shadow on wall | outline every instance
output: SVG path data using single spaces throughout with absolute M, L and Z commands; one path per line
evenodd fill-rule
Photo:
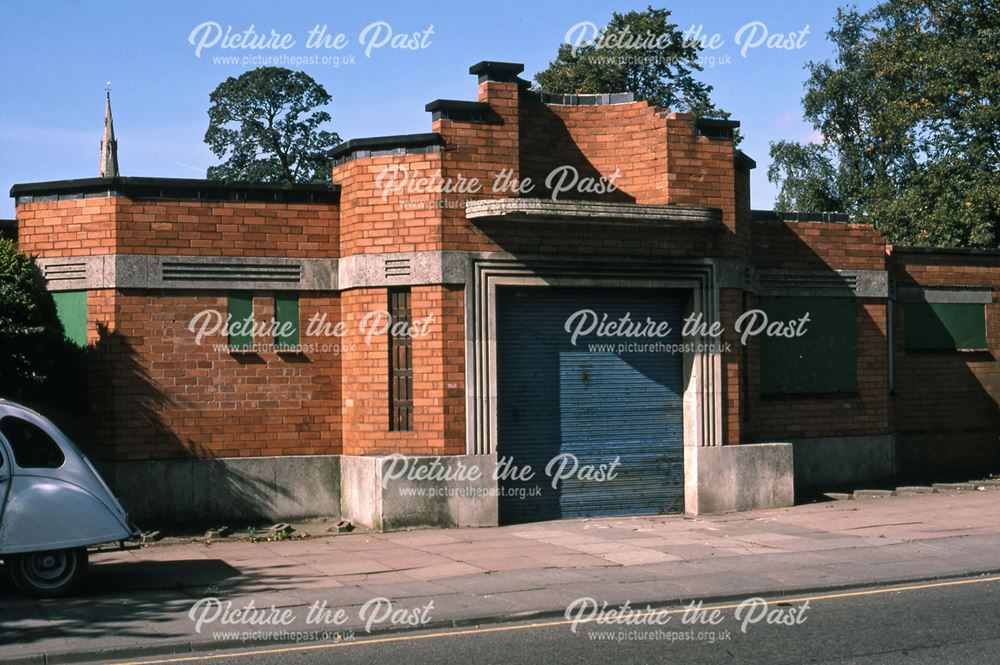
M 895 427 L 899 434 L 898 448 L 901 475 L 915 480 L 942 479 L 967 480 L 971 477 L 1000 472 L 1000 337 L 997 332 L 1000 322 L 1000 303 L 985 305 L 986 349 L 952 351 L 907 349 L 906 304 L 897 302 L 895 307 L 896 331 L 894 338 L 896 383 L 894 393 Z M 920 320 L 921 333 L 928 337 L 947 338 L 951 333 L 934 320 Z M 916 287 L 920 284 L 905 268 L 896 274 L 898 287 Z M 973 256 L 960 257 L 964 267 L 974 267 L 979 259 Z
M 521 179 L 530 178 L 536 189 L 525 196 L 532 198 L 549 198 L 553 192 L 546 184 L 546 180 L 555 169 L 566 166 L 574 167 L 580 180 L 588 179 L 598 182 L 612 174 L 602 173 L 578 147 L 563 119 L 544 103 L 522 99 L 519 121 L 519 127 L 521 132 L 519 162 Z M 586 200 L 610 203 L 636 203 L 636 197 L 618 188 L 616 191 L 603 193 L 580 191 L 571 191 L 559 195 L 560 200 Z M 629 165 L 622 164 L 622 172 Z M 558 174 L 552 180 L 557 183 Z
M 99 340 L 87 349 L 84 371 L 89 370 L 90 405 L 86 425 L 78 419 L 65 425 L 96 464 L 107 482 L 139 524 L 197 523 L 206 524 L 223 519 L 253 522 L 339 514 L 339 458 L 280 457 L 215 458 L 194 440 L 178 438 L 167 419 L 184 421 L 185 404 L 167 395 L 149 374 L 128 338 L 98 323 Z M 201 417 L 196 411 L 191 418 Z
M 856 391 L 838 394 L 770 394 L 762 387 L 761 344 L 755 337 L 747 349 L 750 369 L 745 388 L 750 412 L 744 414 L 750 441 L 793 441 L 797 488 L 829 490 L 885 481 L 964 479 L 1000 470 L 1000 414 L 995 377 L 1000 376 L 995 347 L 981 351 L 913 351 L 905 348 L 906 324 L 902 302 L 893 303 L 891 341 L 884 336 L 890 325 L 879 306 L 884 300 L 859 298 L 856 302 Z M 882 242 L 866 244 L 864 238 L 809 236 L 807 243 L 800 234 L 809 225 L 758 220 L 753 223 L 754 264 L 759 268 L 785 274 L 789 296 L 802 286 L 794 271 L 813 271 L 813 287 L 840 279 L 831 264 L 865 270 L 887 268 Z M 898 286 L 922 286 L 913 279 L 900 278 Z M 760 301 L 750 296 L 744 309 L 757 307 Z M 995 313 L 987 322 L 988 332 L 996 318 Z M 816 273 L 828 272 L 829 281 Z

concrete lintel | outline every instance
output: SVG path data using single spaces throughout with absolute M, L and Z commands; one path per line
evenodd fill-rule
M 466 207 L 466 218 L 472 221 L 497 220 L 503 219 L 542 222 L 561 222 L 568 221 L 609 224 L 667 226 L 676 224 L 685 227 L 712 226 L 722 226 L 722 215 L 720 209 L 700 206 L 652 205 L 582 201 L 555 201 L 546 199 L 502 198 L 470 201 Z
M 890 288 L 888 271 L 882 270 L 807 270 L 785 269 L 758 269 L 754 276 L 755 290 L 759 295 L 770 296 L 843 297 L 870 298 L 889 298 Z
M 358 254 L 341 258 L 338 265 L 338 283 L 340 289 L 431 284 L 464 284 L 468 281 L 469 264 L 468 253 L 459 251 L 421 251 L 417 252 Z
M 900 287 L 897 290 L 897 298 L 900 302 L 907 303 L 960 304 L 990 304 L 994 301 L 992 287 Z

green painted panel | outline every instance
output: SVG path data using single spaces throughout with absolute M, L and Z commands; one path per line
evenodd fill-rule
M 278 333 L 288 333 L 281 336 L 276 336 L 275 344 L 279 348 L 291 348 L 296 347 L 300 344 L 299 321 L 299 294 L 294 292 L 278 293 L 275 297 L 275 318 L 278 325 Z
M 985 307 L 981 304 L 955 303 L 906 303 L 904 307 L 905 342 L 907 350 L 938 350 L 983 349 L 987 347 L 986 340 Z
M 788 321 L 800 319 L 808 311 L 809 317 L 805 335 L 795 338 L 760 336 L 761 390 L 762 394 L 810 394 L 855 393 L 857 389 L 856 306 L 853 298 L 815 297 L 763 297 L 760 306 L 767 314 L 770 321 Z
M 77 345 L 83 347 L 87 346 L 87 291 L 61 291 L 52 293 L 55 303 L 58 317 L 63 325 L 65 337 Z
M 253 296 L 251 292 L 230 292 L 228 298 L 228 322 L 231 327 L 238 323 L 240 328 L 245 327 L 243 323 L 249 321 L 252 326 L 253 306 L 252 308 Z M 228 342 L 229 347 L 233 349 L 247 349 L 252 347 L 253 339 L 251 334 L 242 334 L 244 330 L 238 329 L 236 334 L 230 331 Z

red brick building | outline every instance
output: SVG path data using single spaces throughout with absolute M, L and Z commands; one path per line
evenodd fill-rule
M 733 146 L 734 121 L 696 120 L 618 95 L 547 95 L 528 91 L 518 64 L 482 62 L 469 69 L 478 79 L 478 101 L 435 100 L 430 133 L 347 141 L 331 153 L 334 184 L 290 187 L 120 176 L 15 185 L 20 246 L 37 257 L 70 335 L 88 345 L 92 422 L 87 448 L 135 514 L 148 519 L 281 518 L 336 514 L 379 529 L 425 524 L 470 525 L 577 515 L 735 510 L 792 503 L 794 488 L 831 488 L 935 470 L 992 469 L 1000 463 L 1000 303 L 1000 254 L 991 251 L 888 248 L 877 230 L 839 215 L 758 213 L 750 210 L 749 158 Z M 224 320 L 262 324 L 250 331 L 206 325 Z M 693 324 L 720 322 L 719 335 Z

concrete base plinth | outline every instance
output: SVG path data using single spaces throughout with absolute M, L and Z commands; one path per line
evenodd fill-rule
M 323 516 L 347 519 L 364 528 L 381 531 L 418 527 L 482 527 L 498 525 L 497 458 L 492 455 L 419 456 L 374 456 L 332 455 L 106 462 L 98 465 L 110 486 L 139 524 L 184 522 L 228 524 L 257 521 L 285 521 Z M 793 460 L 791 444 L 756 444 L 752 445 L 685 447 L 685 510 L 692 514 L 746 510 L 793 505 Z
M 341 456 L 341 504 L 343 517 L 359 525 L 376 530 L 391 530 L 412 527 L 471 527 L 494 526 L 498 524 L 496 469 L 496 457 L 489 455 L 460 455 L 439 457 L 423 456 L 413 457 L 391 456 L 381 457 Z
M 340 512 L 340 456 L 309 455 L 297 456 L 96 462 L 100 472 L 137 524 L 190 522 L 199 523 L 242 521 L 283 521 L 324 516 L 338 517 Z
M 685 511 L 691 514 L 717 513 L 790 506 L 794 503 L 793 455 L 792 445 L 787 443 L 771 443 L 722 446 L 685 446 Z
M 791 440 L 794 451 L 795 483 L 797 489 L 824 489 L 853 486 L 866 483 L 877 484 L 893 479 L 896 471 L 896 437 L 892 434 L 875 436 L 831 437 Z

